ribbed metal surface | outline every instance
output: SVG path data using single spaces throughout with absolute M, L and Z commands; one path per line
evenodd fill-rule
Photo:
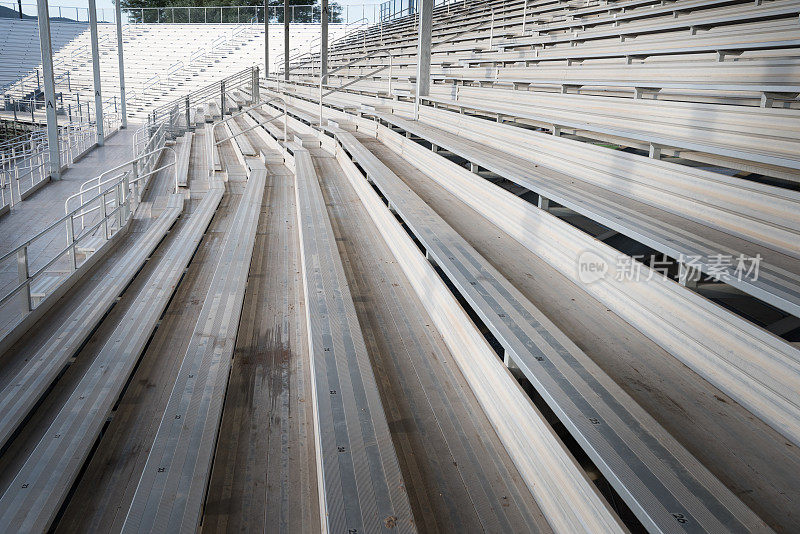
M 374 377 L 323 199 L 310 156 L 306 150 L 295 150 L 296 189 L 310 349 L 312 368 L 322 527 L 331 533 L 376 532 L 389 528 L 402 532 L 415 532 L 413 518 Z
M 350 134 L 337 131 L 337 137 L 360 164 L 432 257 L 493 333 L 546 401 L 648 529 L 663 532 L 768 532 L 769 528 L 611 380 L 575 345 L 391 171 Z
M 199 524 L 222 408 L 250 263 L 267 171 L 259 160 L 250 160 L 250 177 L 237 209 L 232 227 L 237 230 L 228 234 L 208 293 L 178 375 L 123 527 L 123 532 L 194 532 Z

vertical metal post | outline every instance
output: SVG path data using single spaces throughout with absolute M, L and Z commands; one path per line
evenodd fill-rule
M 527 4 L 528 0 L 525 0 L 524 2 L 523 17 L 522 28 L 522 32 L 524 35 L 526 29 L 527 13 Z
M 185 96 L 185 110 L 186 126 L 187 130 L 191 127 L 190 120 L 190 100 L 189 96 Z
M 115 0 L 116 27 L 117 37 L 119 76 L 119 84 L 121 107 L 121 128 L 123 129 L 127 127 L 127 114 L 125 88 L 124 70 L 123 47 L 122 35 L 121 12 L 121 0 Z M 173 19 L 174 17 L 174 10 L 173 12 Z
M 323 97 L 323 86 L 322 77 L 320 77 L 319 82 L 319 126 L 321 130 L 325 124 L 326 124 L 323 119 L 323 105 L 322 101 Z M 284 94 L 284 99 L 288 97 Z
M 30 285 L 28 280 L 29 274 L 28 261 L 27 246 L 20 249 L 17 253 L 18 273 L 18 279 L 19 283 L 23 283 L 28 282 L 21 290 L 21 298 L 25 315 L 32 310 Z
M 97 23 L 96 0 L 89 0 L 89 13 L 91 37 L 92 60 L 93 66 L 95 103 L 95 118 L 97 134 L 97 143 L 99 147 L 104 145 L 103 111 L 102 106 L 100 71 L 100 64 Z
M 390 98 L 392 98 L 393 70 L 393 56 L 390 52 L 389 55 L 389 68 L 388 89 L 388 93 Z
M 260 102 L 259 72 L 259 68 L 257 65 L 252 68 L 251 91 L 251 105 L 254 105 Z
M 220 85 L 220 105 L 221 117 L 224 117 L 225 113 L 225 82 L 221 80 Z
M 287 82 L 289 79 L 289 49 L 290 41 L 289 32 L 290 28 L 289 17 L 289 4 L 288 0 L 284 0 L 284 78 Z
M 321 24 L 320 55 L 320 74 L 323 84 L 327 83 L 328 71 L 328 23 L 329 15 L 328 0 L 321 0 Z
M 139 202 L 139 175 L 138 162 L 134 162 L 132 166 L 132 172 L 133 192 L 133 196 L 137 203 Z M 129 200 L 128 206 L 129 212 L 132 206 Z
M 100 213 L 104 228 L 104 234 L 106 241 L 111 237 L 109 231 L 107 212 L 106 197 L 107 192 L 103 192 L 99 197 L 100 203 Z
M 42 73 L 44 78 L 45 94 L 45 103 L 49 160 L 49 174 L 53 180 L 59 180 L 61 167 L 58 134 L 58 127 L 56 109 L 56 99 L 49 18 L 49 12 L 47 0 L 37 0 L 37 6 L 42 64 Z
M 269 77 L 270 72 L 269 69 L 269 19 L 268 4 L 268 0 L 264 0 L 264 9 L 265 13 L 264 18 L 264 46 L 265 68 L 265 79 Z
M 493 44 L 494 24 L 495 21 L 494 8 L 491 8 L 491 22 L 490 27 L 489 44 L 489 48 L 492 48 Z
M 431 51 L 433 0 L 420 0 L 421 10 L 419 16 L 419 28 L 418 47 L 416 89 L 414 112 L 414 120 L 418 120 L 419 115 L 420 97 L 429 95 L 430 85 L 430 75 Z

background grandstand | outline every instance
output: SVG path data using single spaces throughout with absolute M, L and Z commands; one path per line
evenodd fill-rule
M 42 0 L 35 9 L 9 3 L 0 24 L 3 141 L 0 156 L 0 532 L 65 532 L 283 531 L 292 532 L 796 532 L 800 526 L 800 18 L 800 4 L 791 0 L 392 0 L 378 4 L 158 5 L 131 0 L 104 14 L 93 5 L 58 14 Z

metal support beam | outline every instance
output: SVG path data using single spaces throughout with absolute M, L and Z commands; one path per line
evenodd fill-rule
M 259 67 L 256 65 L 252 67 L 251 86 L 251 105 L 259 102 L 260 100 L 259 72 Z
M 420 101 L 420 96 L 428 96 L 430 88 L 431 41 L 432 39 L 432 24 L 433 0 L 420 0 L 421 8 L 419 16 L 419 27 L 417 65 L 416 90 L 414 112 L 414 120 L 418 120 Z
M 290 6 L 288 1 L 284 1 L 284 77 L 285 81 L 289 81 L 289 55 L 290 57 L 289 49 L 290 41 L 289 37 L 290 25 L 289 18 L 290 20 Z
M 264 79 L 269 78 L 269 4 L 268 0 L 264 0 Z
M 320 62 L 322 83 L 325 84 L 328 82 L 328 21 L 329 16 L 328 9 L 328 0 L 321 0 L 321 39 Z
M 100 64 L 97 23 L 96 0 L 89 0 L 89 12 L 91 41 L 94 87 L 95 109 L 95 117 L 97 133 L 97 142 L 98 146 L 104 146 L 104 131 L 100 73 Z
M 121 115 L 121 128 L 127 128 L 127 114 L 125 88 L 124 66 L 123 51 L 122 29 L 121 14 L 121 0 L 115 0 L 116 28 L 117 38 L 119 73 L 119 83 L 121 107 L 120 111 Z
M 547 198 L 539 194 L 538 198 L 537 205 L 540 209 L 545 210 L 549 210 L 550 208 L 550 200 Z
M 49 19 L 49 13 L 47 0 L 37 0 L 38 20 L 44 85 L 49 161 L 49 172 L 52 180 L 59 180 L 61 167 L 58 134 L 58 129 L 56 109 L 56 100 Z

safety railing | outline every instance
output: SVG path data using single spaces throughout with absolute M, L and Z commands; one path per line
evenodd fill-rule
M 128 8 L 122 10 L 129 23 L 194 24 L 236 24 L 254 23 L 264 24 L 264 5 L 240 5 L 210 6 L 175 6 Z M 372 23 L 378 22 L 380 4 L 376 2 L 370 3 L 348 4 L 330 7 L 329 23 L 349 23 L 355 20 L 365 18 Z M 318 2 L 310 2 L 306 4 L 289 4 L 289 22 L 294 24 L 320 23 L 320 6 Z M 284 11 L 284 4 L 268 5 L 268 18 L 271 23 L 283 23 Z
M 54 221 L 34 236 L 0 257 L 0 315 L 4 322 L 0 327 L 8 326 L 9 320 L 23 317 L 35 308 L 34 297 L 42 298 L 51 291 L 72 272 L 79 268 L 92 251 L 96 250 L 127 225 L 141 200 L 141 196 L 150 177 L 161 170 L 175 166 L 173 162 L 158 168 L 149 168 L 145 162 L 158 161 L 158 156 L 166 147 L 162 146 L 155 150 L 138 156 L 132 160 L 107 171 L 95 179 L 98 184 L 67 199 L 65 203 L 65 215 Z M 57 283 L 49 284 L 47 278 L 55 278 Z M 64 244 L 53 249 L 53 244 L 60 241 Z M 79 260 L 79 256 L 84 256 L 84 260 Z
M 166 129 L 166 134 L 173 137 L 181 134 L 191 127 L 191 120 L 192 110 L 200 106 L 207 106 L 214 101 L 218 106 L 223 114 L 226 106 L 227 93 L 234 90 L 243 89 L 250 94 L 252 99 L 257 92 L 258 67 L 252 67 L 243 70 L 220 81 L 206 86 L 170 102 L 155 109 L 148 116 L 148 124 L 151 128 L 163 124 Z
M 364 60 L 382 56 L 392 57 L 391 55 L 381 50 L 369 53 L 367 49 L 367 40 L 370 33 L 380 36 L 381 44 L 383 40 L 383 19 L 377 25 L 367 26 L 351 32 L 347 32 L 341 37 L 329 43 L 329 53 L 336 51 L 338 47 L 361 47 L 364 51 L 363 55 L 349 61 L 346 66 L 352 66 Z M 308 52 L 290 58 L 290 73 L 311 63 L 313 76 L 313 64 L 320 61 L 318 51 L 309 50 Z M 472 25 L 467 28 L 452 35 L 448 38 L 437 43 L 434 47 L 447 43 L 466 33 L 473 31 L 483 25 L 485 21 L 481 20 L 477 23 Z M 437 9 L 446 8 L 448 13 L 451 5 L 458 4 L 466 6 L 466 0 L 441 0 L 433 2 Z M 406 9 L 410 15 L 418 16 L 412 0 L 412 6 Z M 364 76 L 365 78 L 377 72 L 372 72 Z M 279 70 L 277 74 L 284 74 L 283 70 Z M 386 69 L 382 68 L 377 71 L 379 72 Z M 392 67 L 386 64 L 387 69 Z
M 283 119 L 283 141 L 288 142 L 288 123 L 287 102 L 283 97 L 271 97 L 266 100 L 244 109 L 237 113 L 213 123 L 210 130 L 210 135 L 206 135 L 207 151 L 206 149 L 209 177 L 214 173 L 214 155 L 217 146 L 223 143 L 247 132 L 264 126 L 282 117 Z M 280 114 L 264 121 L 261 121 L 230 136 L 216 141 L 216 128 L 221 125 L 234 119 L 239 116 L 243 116 L 251 111 L 264 106 L 272 104 L 275 101 L 280 101 L 283 105 L 283 109 Z
M 388 0 L 380 4 L 380 22 L 387 22 L 409 15 L 415 15 L 419 13 L 418 0 Z M 448 7 L 455 4 L 460 4 L 465 7 L 468 0 L 434 0 L 434 7 L 444 6 Z
M 69 6 L 49 5 L 50 20 L 56 22 L 74 22 L 89 23 L 89 10 L 86 5 L 80 6 Z M 21 3 L 13 1 L 2 1 L 0 5 L 14 12 L 17 17 L 29 20 L 37 16 L 37 3 Z M 110 23 L 115 22 L 115 9 L 113 8 L 97 8 L 98 23 Z
M 91 46 L 88 40 L 88 31 L 81 37 L 77 37 L 54 55 L 54 78 L 56 93 L 68 93 L 72 91 L 71 76 L 71 70 L 78 64 L 82 64 L 91 54 Z M 43 78 L 40 76 L 41 66 L 23 75 L 20 79 L 8 83 L 0 88 L 1 94 L 10 94 L 21 97 L 31 93 L 41 93 L 43 89 L 41 83 Z M 104 33 L 99 36 L 98 45 L 102 50 L 110 45 L 116 50 L 116 33 Z M 131 28 L 128 24 L 122 27 L 123 39 L 130 34 Z
M 27 193 L 49 178 L 50 174 L 50 155 L 48 141 L 43 128 L 31 134 L 28 139 L 0 146 L 0 208 L 20 202 Z M 96 129 L 93 123 L 74 123 L 59 127 L 59 152 L 62 165 L 68 165 L 96 143 Z
M 160 147 L 138 155 L 132 160 L 124 164 L 106 171 L 100 175 L 90 179 L 81 184 L 78 192 L 65 199 L 65 212 L 70 214 L 70 204 L 76 202 L 80 205 L 85 205 L 87 197 L 92 198 L 101 193 L 103 187 L 111 183 L 122 183 L 126 177 L 134 200 L 138 202 L 150 176 L 168 168 L 175 168 L 175 180 L 177 184 L 177 171 L 175 153 L 173 148 L 162 144 Z M 86 218 L 96 211 L 103 209 L 102 204 L 85 208 L 75 214 L 74 218 L 79 220 L 79 233 L 87 226 Z M 171 151 L 173 155 L 173 162 L 157 168 L 153 168 L 165 150 Z
M 165 137 L 157 128 L 145 145 L 157 148 L 137 155 L 134 159 L 107 171 L 95 178 L 84 183 L 80 191 L 65 201 L 65 214 L 32 237 L 0 257 L 0 331 L 11 321 L 23 317 L 35 308 L 36 302 L 51 292 L 71 273 L 82 265 L 79 255 L 87 260 L 91 250 L 95 251 L 127 224 L 141 201 L 141 197 L 151 176 L 165 169 L 177 166 L 174 161 L 156 168 L 163 150 L 174 150 L 164 145 Z M 55 279 L 55 283 L 48 283 L 48 278 Z
M 319 109 L 318 116 L 320 128 L 325 125 L 323 100 L 327 96 L 336 92 L 345 90 L 365 79 L 373 76 L 387 69 L 389 70 L 388 81 L 388 94 L 392 95 L 393 69 L 393 56 L 389 50 L 379 49 L 350 60 L 345 63 L 328 70 L 328 76 L 346 68 L 355 66 L 364 61 L 381 57 L 387 57 L 387 63 L 369 63 L 373 69 L 366 73 L 353 77 L 345 82 L 340 80 L 340 85 L 326 84 L 321 74 L 317 77 L 318 81 L 317 85 L 319 90 L 318 97 L 318 103 Z M 431 48 L 433 50 L 463 35 L 473 31 L 485 24 L 484 20 L 479 20 L 478 22 L 433 44 Z M 417 117 L 419 101 L 415 101 L 415 107 L 414 116 Z M 281 81 L 276 77 L 271 78 L 267 75 L 266 80 L 272 80 L 279 83 Z M 493 28 L 493 10 L 490 6 L 492 18 L 491 24 Z

